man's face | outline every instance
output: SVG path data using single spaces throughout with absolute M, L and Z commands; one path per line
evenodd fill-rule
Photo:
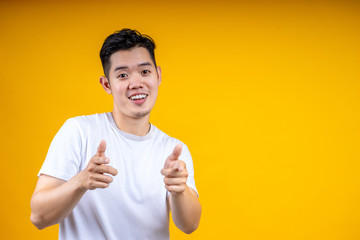
M 110 90 L 106 92 L 113 94 L 114 106 L 114 110 L 119 117 L 124 118 L 130 118 L 137 119 L 147 117 L 154 106 L 158 94 L 158 90 L 161 80 L 161 69 L 155 67 L 146 48 L 140 47 L 136 47 L 130 50 L 121 50 L 112 54 L 110 58 L 111 67 L 109 72 Z

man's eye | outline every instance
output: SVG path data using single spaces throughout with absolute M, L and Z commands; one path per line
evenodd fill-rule
M 143 74 L 145 75 L 150 73 L 150 71 L 148 70 L 143 70 L 142 73 Z
M 117 77 L 120 78 L 126 78 L 127 76 L 128 75 L 124 73 L 122 74 L 121 74 Z

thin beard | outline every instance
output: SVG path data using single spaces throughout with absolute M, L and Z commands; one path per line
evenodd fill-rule
M 148 111 L 146 112 L 136 112 L 135 114 L 136 118 L 140 118 L 145 116 L 149 114 L 151 112 Z

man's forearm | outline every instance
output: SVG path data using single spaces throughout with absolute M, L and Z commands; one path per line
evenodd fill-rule
M 110 160 L 105 155 L 106 143 L 103 139 L 99 145 L 96 155 L 91 158 L 86 168 L 77 174 L 71 179 L 68 182 L 45 175 L 40 176 L 35 191 L 31 200 L 31 207 L 32 211 L 31 216 L 31 220 L 36 227 L 40 229 L 59 223 L 70 214 L 73 209 L 78 203 L 87 190 L 93 190 L 97 188 L 107 188 L 113 180 L 113 176 L 117 176 L 117 170 L 109 165 Z
M 201 215 L 201 206 L 195 191 L 186 186 L 186 190 L 180 194 L 170 194 L 170 204 L 172 215 L 173 220 L 176 226 L 185 233 L 189 234 L 196 230 L 199 224 Z
M 78 175 L 77 175 L 67 182 L 62 182 L 62 180 L 56 179 L 50 179 L 51 183 L 48 188 L 45 188 L 39 191 L 35 191 L 35 192 L 31 200 L 31 221 L 38 229 L 42 229 L 60 222 L 70 214 L 73 209 L 77 204 L 86 191 L 86 189 L 81 187 L 78 181 Z M 50 178 L 52 177 L 46 176 L 41 176 L 42 177 Z M 42 179 L 46 181 L 49 181 L 49 179 Z

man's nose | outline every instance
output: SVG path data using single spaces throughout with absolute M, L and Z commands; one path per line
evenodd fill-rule
M 142 77 L 138 74 L 136 74 L 132 76 L 129 81 L 129 88 L 132 89 L 137 88 L 141 88 L 143 85 L 143 81 Z

